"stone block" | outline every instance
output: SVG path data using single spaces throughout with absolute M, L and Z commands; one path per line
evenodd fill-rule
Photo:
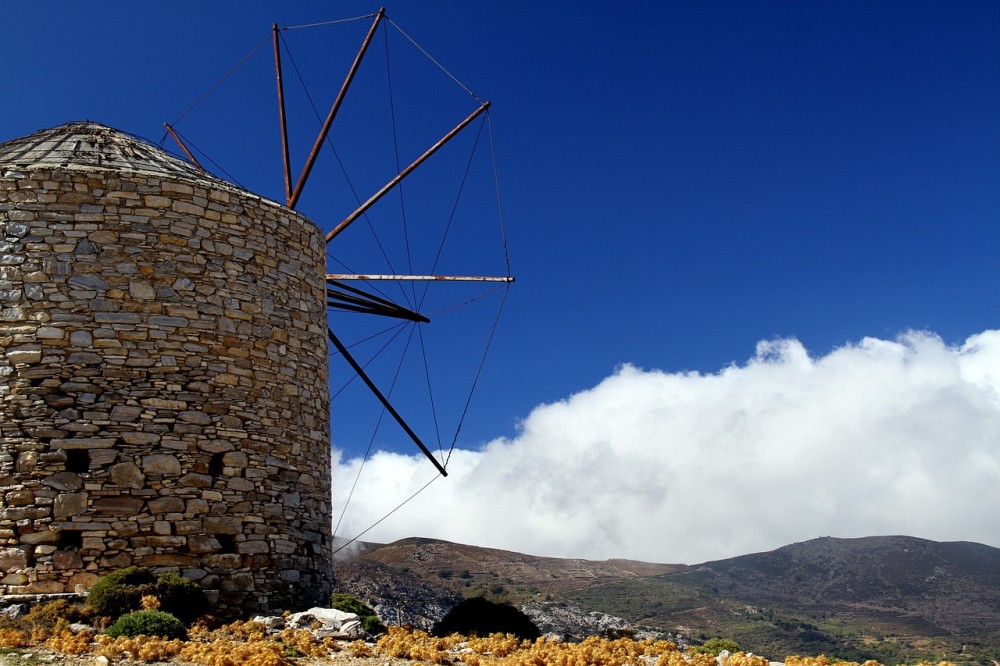
M 197 558 L 193 556 L 174 553 L 167 553 L 163 554 L 152 554 L 135 557 L 135 564 L 139 566 L 150 567 L 190 567 L 198 564 Z
M 41 346 L 36 344 L 29 344 L 8 348 L 5 352 L 8 362 L 13 365 L 22 364 L 32 364 L 40 362 L 42 357 L 42 353 Z
M 12 571 L 26 568 L 28 564 L 27 552 L 27 548 L 18 548 L 6 547 L 0 549 L 0 572 L 6 573 Z
M 177 457 L 169 454 L 153 454 L 142 457 L 142 469 L 145 474 L 158 474 L 175 475 L 180 474 L 181 470 L 180 462 Z
M 270 549 L 266 541 L 246 541 L 238 544 L 237 549 L 240 554 L 261 554 L 268 553 Z
M 94 438 L 64 438 L 51 440 L 51 443 L 54 448 L 71 449 L 92 449 L 111 448 L 117 440 L 114 438 L 108 438 L 96 437 Z
M 124 462 L 113 465 L 110 469 L 110 475 L 112 482 L 119 486 L 127 488 L 138 489 L 142 488 L 145 483 L 145 476 L 140 468 L 132 462 Z
M 203 525 L 206 532 L 212 534 L 219 534 L 232 535 L 239 534 L 242 530 L 242 522 L 240 519 L 228 516 L 205 516 L 202 520 Z
M 149 445 L 160 441 L 161 437 L 159 434 L 147 432 L 124 432 L 120 435 L 126 443 L 134 445 Z
M 160 497 L 160 498 L 149 500 L 147 506 L 152 514 L 157 515 L 167 513 L 182 513 L 185 508 L 185 504 L 183 500 L 177 497 Z
M 42 480 L 42 484 L 60 491 L 75 491 L 82 488 L 83 482 L 78 474 L 70 472 L 59 472 L 48 477 Z
M 21 534 L 18 540 L 23 544 L 30 545 L 36 545 L 44 543 L 53 543 L 58 541 L 59 533 L 55 531 L 47 529 L 41 529 L 37 531 Z
M 76 493 L 65 493 L 58 495 L 55 499 L 52 512 L 55 518 L 65 518 L 75 516 L 81 514 L 87 509 L 89 496 L 88 492 L 80 492 Z
M 103 497 L 95 499 L 93 503 L 93 508 L 97 513 L 108 516 L 114 515 L 129 516 L 134 516 L 138 515 L 144 504 L 143 500 L 139 498 L 128 496 L 119 496 L 117 497 Z
M 24 489 L 25 490 L 16 490 L 8 492 L 4 497 L 5 502 L 10 506 L 29 506 L 35 503 L 35 495 L 33 491 Z
M 53 567 L 57 570 L 79 569 L 83 567 L 83 562 L 79 552 L 59 550 L 53 554 Z
M 190 552 L 197 554 L 216 553 L 221 550 L 221 545 L 216 537 L 204 535 L 192 535 L 187 537 L 187 542 Z

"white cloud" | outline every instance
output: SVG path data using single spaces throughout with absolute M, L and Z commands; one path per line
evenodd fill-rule
M 1000 545 L 1000 331 L 986 331 L 953 348 L 931 333 L 910 332 L 893 341 L 868 338 L 813 359 L 795 339 L 759 342 L 754 358 L 714 374 L 670 373 L 625 365 L 595 387 L 531 411 L 515 438 L 494 440 L 479 451 L 455 450 L 449 473 L 363 538 L 385 542 L 408 536 L 424 536 L 543 555 L 598 559 L 622 557 L 651 561 L 693 563 L 764 550 L 815 537 L 902 534 L 940 540 L 967 540 Z M 422 457 L 377 452 L 368 462 L 339 534 L 350 537 L 378 520 L 432 477 L 433 470 Z M 340 507 L 360 461 L 334 459 L 334 505 Z

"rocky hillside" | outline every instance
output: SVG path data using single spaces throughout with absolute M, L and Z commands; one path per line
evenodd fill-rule
M 366 544 L 352 561 L 338 564 L 335 572 L 340 586 L 371 602 L 387 621 L 430 627 L 458 598 L 479 595 L 515 603 L 528 613 L 544 631 L 575 637 L 639 631 L 664 634 L 681 643 L 719 635 L 735 639 L 746 649 L 778 659 L 790 654 L 827 654 L 855 660 L 874 658 L 886 663 L 917 658 L 988 664 L 1000 653 L 1000 549 L 966 542 L 941 543 L 904 536 L 852 539 L 821 538 L 767 552 L 689 566 L 614 560 L 600 562 L 540 557 L 426 539 L 407 539 L 386 545 Z

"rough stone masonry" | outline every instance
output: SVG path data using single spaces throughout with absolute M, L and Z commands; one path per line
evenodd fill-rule
M 306 217 L 209 175 L 139 139 L 95 123 L 71 123 L 0 145 L 0 594 L 79 592 L 109 570 L 132 565 L 175 571 L 203 585 L 221 615 L 299 608 L 327 604 L 331 585 L 330 466 L 325 299 L 325 247 L 321 231 Z

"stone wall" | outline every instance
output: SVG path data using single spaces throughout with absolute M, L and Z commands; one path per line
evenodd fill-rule
M 0 171 L 0 594 L 72 592 L 89 586 L 99 575 L 130 564 L 175 571 L 199 583 L 218 601 L 220 614 L 302 607 L 328 601 L 330 586 L 330 462 L 324 292 L 325 245 L 318 227 L 292 210 L 213 180 L 203 182 L 115 172 L 50 170 Z

